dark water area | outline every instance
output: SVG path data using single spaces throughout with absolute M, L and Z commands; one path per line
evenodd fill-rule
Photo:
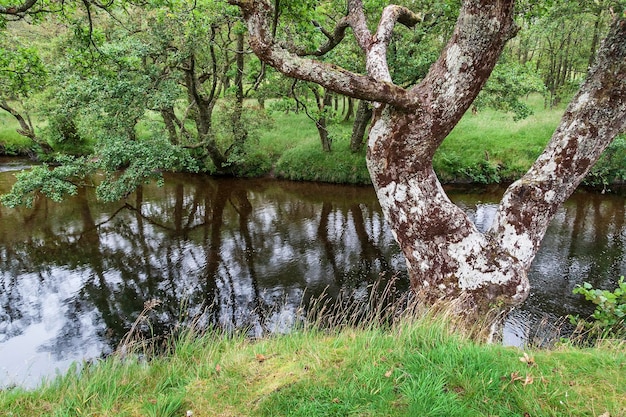
M 200 176 L 168 175 L 164 187 L 146 185 L 125 201 L 107 204 L 96 201 L 93 190 L 86 189 L 61 204 L 42 199 L 31 209 L 0 208 L 0 387 L 12 384 L 31 386 L 76 362 L 112 353 L 148 301 L 159 300 L 159 304 L 138 327 L 146 336 L 167 334 L 190 320 L 203 327 L 214 323 L 226 329 L 249 327 L 251 334 L 288 330 L 309 298 L 324 295 L 359 301 L 367 300 L 373 284 L 393 278 L 397 292 L 408 290 L 404 260 L 385 223 L 373 190 L 369 187 L 357 187 L 269 180 L 214 179 Z M 578 193 L 559 211 L 549 230 L 531 271 L 532 294 L 526 304 L 514 312 L 506 325 L 504 343 L 520 345 L 543 335 L 543 323 L 553 323 L 567 314 L 589 315 L 594 309 L 571 292 L 575 285 L 587 281 L 598 287 L 610 288 L 626 270 L 626 216 L 623 196 Z M 481 229 L 487 229 L 503 189 L 496 187 L 476 190 L 450 190 L 450 197 L 466 211 Z M 0 172 L 0 193 L 8 191 L 14 180 L 13 172 Z

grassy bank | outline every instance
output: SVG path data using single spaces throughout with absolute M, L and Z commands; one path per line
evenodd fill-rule
M 526 100 L 535 113 L 524 120 L 514 121 L 511 115 L 487 109 L 476 114 L 468 112 L 443 143 L 432 162 L 439 177 L 444 183 L 474 183 L 487 184 L 511 182 L 525 173 L 544 148 L 558 124 L 563 112 L 562 108 L 544 109 L 542 96 L 533 95 Z M 315 125 L 304 113 L 272 112 L 270 127 L 256 131 L 248 144 L 248 159 L 242 167 L 240 174 L 248 176 L 272 175 L 282 179 L 354 184 L 369 184 L 370 180 L 365 161 L 365 150 L 355 154 L 349 150 L 352 122 L 331 123 L 329 127 L 330 135 L 333 139 L 332 152 L 323 152 Z M 623 135 L 613 143 L 588 177 L 586 184 L 604 188 L 611 183 L 623 183 L 626 179 L 626 139 Z M 25 154 L 32 145 L 14 131 L 17 125 L 4 114 L 0 114 L 0 145 L 4 146 L 5 153 L 12 155 Z M 148 124 L 139 124 L 139 137 L 150 135 Z
M 537 95 L 529 97 L 528 102 L 536 113 L 526 119 L 515 122 L 510 115 L 488 109 L 477 114 L 468 113 L 445 140 L 434 159 L 434 168 L 443 182 L 494 183 L 511 181 L 522 175 L 531 165 L 544 148 L 559 122 L 564 109 L 543 109 L 543 98 Z M 314 124 L 302 114 L 274 114 L 276 121 L 271 129 L 262 133 L 258 146 L 273 157 L 276 167 L 275 173 L 279 178 L 302 180 L 318 180 L 344 183 L 370 183 L 364 159 L 365 152 L 356 155 L 349 152 L 349 139 L 352 126 L 350 122 L 331 125 L 331 135 L 333 139 L 333 152 L 329 154 L 322 152 Z
M 487 109 L 476 114 L 468 112 L 443 143 L 436 154 L 433 163 L 439 178 L 445 183 L 478 183 L 482 184 L 505 183 L 516 180 L 525 173 L 543 150 L 557 126 L 563 113 L 563 108 L 545 109 L 542 96 L 532 95 L 526 100 L 535 113 L 521 121 L 514 121 L 511 115 Z M 365 163 L 365 150 L 358 154 L 350 153 L 349 142 L 352 126 L 350 122 L 331 125 L 330 132 L 333 139 L 333 152 L 323 153 L 314 123 L 302 114 L 292 114 L 275 113 L 272 128 L 262 132 L 256 146 L 261 154 L 269 155 L 275 167 L 274 173 L 277 177 L 292 180 L 305 180 L 360 184 L 371 183 Z M 613 182 L 622 183 L 626 177 L 626 141 L 623 137 L 615 140 L 585 181 L 589 185 L 603 187 Z
M 384 328 L 379 325 L 345 327 L 332 331 L 313 328 L 253 341 L 243 338 L 214 334 L 181 337 L 175 344 L 175 354 L 147 362 L 115 356 L 87 367 L 79 374 L 72 372 L 35 391 L 9 390 L 0 393 L 0 410 L 7 416 L 182 416 L 191 409 L 194 416 L 585 416 L 626 416 L 626 347 L 607 344 L 591 349 L 567 347 L 536 351 L 475 343 L 451 331 L 444 319 L 403 319 L 394 326 Z

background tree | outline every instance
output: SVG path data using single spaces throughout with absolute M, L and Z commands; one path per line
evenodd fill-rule
M 51 147 L 39 137 L 31 117 L 31 110 L 29 100 L 32 95 L 42 91 L 46 84 L 47 78 L 47 70 L 36 49 L 25 45 L 18 39 L 0 30 L 0 109 L 9 113 L 19 123 L 18 133 L 30 139 L 37 150 L 47 153 L 51 153 Z
M 510 48 L 520 64 L 534 67 L 536 72 L 541 75 L 546 89 L 546 106 L 553 106 L 570 97 L 578 88 L 594 59 L 601 37 L 606 31 L 611 19 L 611 10 L 621 10 L 620 2 L 612 0 L 599 0 L 597 1 L 570 1 L 536 2 L 528 4 L 521 21 L 524 30 L 511 44 Z

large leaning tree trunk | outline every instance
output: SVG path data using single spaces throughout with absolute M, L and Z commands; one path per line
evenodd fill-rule
M 451 38 L 426 76 L 418 85 L 405 89 L 393 84 L 387 64 L 386 53 L 394 26 L 398 23 L 410 27 L 420 23 L 420 16 L 407 8 L 393 5 L 385 7 L 375 33 L 369 31 L 361 0 L 349 0 L 347 13 L 332 33 L 327 30 L 328 42 L 308 54 L 315 56 L 339 43 L 350 27 L 366 59 L 367 75 L 355 74 L 334 65 L 306 58 L 302 51 L 289 49 L 272 38 L 268 23 L 274 14 L 270 3 L 262 0 L 230 1 L 240 7 L 250 33 L 250 45 L 260 58 L 288 76 L 314 82 L 345 95 L 374 102 L 374 115 L 368 141 L 367 164 L 382 208 L 405 257 L 413 289 L 429 300 L 464 298 L 469 308 L 483 311 L 494 306 L 505 308 L 524 302 L 529 292 L 527 273 L 549 223 L 557 209 L 574 190 L 614 137 L 626 128 L 626 18 L 616 17 L 584 85 L 573 100 L 548 146 L 525 176 L 509 187 L 503 198 L 493 225 L 484 233 L 480 233 L 463 211 L 448 199 L 433 170 L 432 162 L 435 151 L 467 110 L 487 80 L 507 41 L 516 34 L 517 28 L 513 21 L 514 0 L 464 0 Z

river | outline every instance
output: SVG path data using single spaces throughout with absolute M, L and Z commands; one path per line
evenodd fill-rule
M 384 220 L 372 188 L 258 179 L 218 179 L 192 175 L 167 175 L 164 187 L 147 184 L 125 201 L 107 204 L 96 201 L 93 190 L 87 189 L 59 204 L 40 198 L 32 209 L 0 209 L 0 387 L 14 384 L 30 387 L 67 369 L 72 362 L 99 357 L 113 352 L 147 303 L 157 299 L 158 304 L 137 327 L 145 338 L 169 333 L 182 323 L 194 322 L 198 326 L 217 324 L 226 329 L 246 327 L 255 335 L 268 331 L 288 331 L 309 298 L 324 295 L 358 301 L 366 300 L 374 282 L 394 280 L 396 292 L 408 290 L 404 260 Z M 594 309 L 571 290 L 585 280 L 597 287 L 611 288 L 626 269 L 626 216 L 623 196 L 578 192 L 560 209 L 550 227 L 530 273 L 532 292 L 527 302 L 507 319 L 503 343 L 517 346 L 555 336 L 563 317 L 569 314 L 589 315 Z M 476 189 L 449 189 L 450 197 L 466 211 L 481 229 L 488 228 L 503 188 L 491 187 Z M 7 192 L 14 181 L 13 171 L 0 172 L 0 192 Z

